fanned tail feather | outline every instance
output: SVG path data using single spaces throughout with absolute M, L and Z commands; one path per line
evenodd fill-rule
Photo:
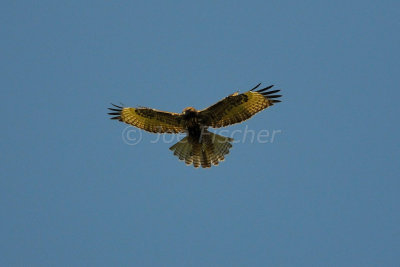
M 218 165 L 220 161 L 224 161 L 225 157 L 229 152 L 229 150 L 232 146 L 231 142 L 234 140 L 232 138 L 226 137 L 219 135 L 206 131 L 200 140 L 195 140 L 189 137 L 185 137 L 180 141 L 172 146 L 170 148 L 179 159 L 180 160 L 184 160 L 187 165 L 192 165 L 196 168 L 201 167 L 205 168 L 209 168 L 213 165 Z

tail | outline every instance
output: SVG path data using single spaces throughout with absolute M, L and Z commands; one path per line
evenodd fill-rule
M 186 137 L 171 147 L 170 148 L 179 159 L 180 160 L 184 160 L 187 166 L 193 164 L 195 168 L 201 167 L 200 165 L 204 168 L 208 168 L 214 165 L 218 165 L 220 161 L 224 161 L 225 155 L 229 153 L 229 150 L 232 146 L 231 142 L 234 140 L 231 138 L 218 135 L 207 131 L 203 133 L 201 140 L 195 140 L 189 136 Z

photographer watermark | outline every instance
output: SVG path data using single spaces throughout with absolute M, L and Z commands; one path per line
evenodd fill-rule
M 219 130 L 214 128 L 213 131 L 210 131 L 213 138 L 217 135 L 233 139 L 232 143 L 258 143 L 262 144 L 269 143 L 274 143 L 280 134 L 282 134 L 282 130 L 278 129 L 265 129 L 257 130 L 249 129 L 247 124 L 244 129 L 239 129 L 233 130 L 223 129 Z M 122 135 L 123 142 L 129 145 L 136 145 L 142 141 L 142 130 L 132 126 L 128 126 L 123 130 Z M 170 144 L 175 143 L 180 141 L 188 135 L 184 131 L 183 133 L 171 134 L 159 133 L 155 133 L 155 137 L 150 140 L 150 143 L 165 143 Z M 203 129 L 201 136 L 209 134 Z
M 142 141 L 142 130 L 132 126 L 129 126 L 125 128 L 122 133 L 122 138 L 124 142 L 125 143 L 129 145 L 135 145 Z

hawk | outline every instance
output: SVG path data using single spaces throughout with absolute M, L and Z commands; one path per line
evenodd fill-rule
M 229 153 L 233 139 L 228 137 L 222 136 L 208 131 L 208 127 L 217 128 L 223 127 L 242 122 L 250 118 L 257 113 L 281 101 L 277 99 L 282 96 L 276 94 L 281 90 L 269 90 L 274 86 L 271 85 L 261 89 L 255 90 L 262 84 L 260 83 L 249 91 L 240 94 L 236 92 L 230 95 L 211 106 L 202 110 L 197 110 L 192 107 L 187 107 L 180 113 L 167 112 L 149 108 L 139 107 L 141 108 L 124 107 L 112 104 L 115 108 L 109 108 L 112 112 L 107 114 L 114 116 L 110 118 L 123 122 L 152 133 L 168 133 L 172 134 L 181 133 L 187 133 L 187 136 L 169 148 L 180 160 L 184 160 L 187 165 L 192 165 L 196 168 L 200 167 L 207 168 L 217 164 L 225 159 L 225 155 Z

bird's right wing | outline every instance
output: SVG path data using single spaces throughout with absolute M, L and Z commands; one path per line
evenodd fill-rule
M 183 122 L 181 114 L 169 112 L 160 111 L 155 109 L 147 108 L 137 108 L 123 107 L 112 104 L 116 108 L 109 108 L 112 112 L 107 114 L 115 116 L 110 119 L 116 119 L 144 130 L 155 133 L 177 133 L 184 132 Z
M 223 127 L 244 121 L 250 118 L 257 113 L 281 101 L 276 99 L 277 98 L 281 97 L 281 95 L 275 95 L 281 90 L 274 90 L 270 91 L 273 85 L 254 91 L 261 85 L 259 84 L 252 89 L 242 94 L 235 93 L 225 98 L 213 105 L 203 110 L 199 111 L 199 116 L 203 124 L 215 128 Z

